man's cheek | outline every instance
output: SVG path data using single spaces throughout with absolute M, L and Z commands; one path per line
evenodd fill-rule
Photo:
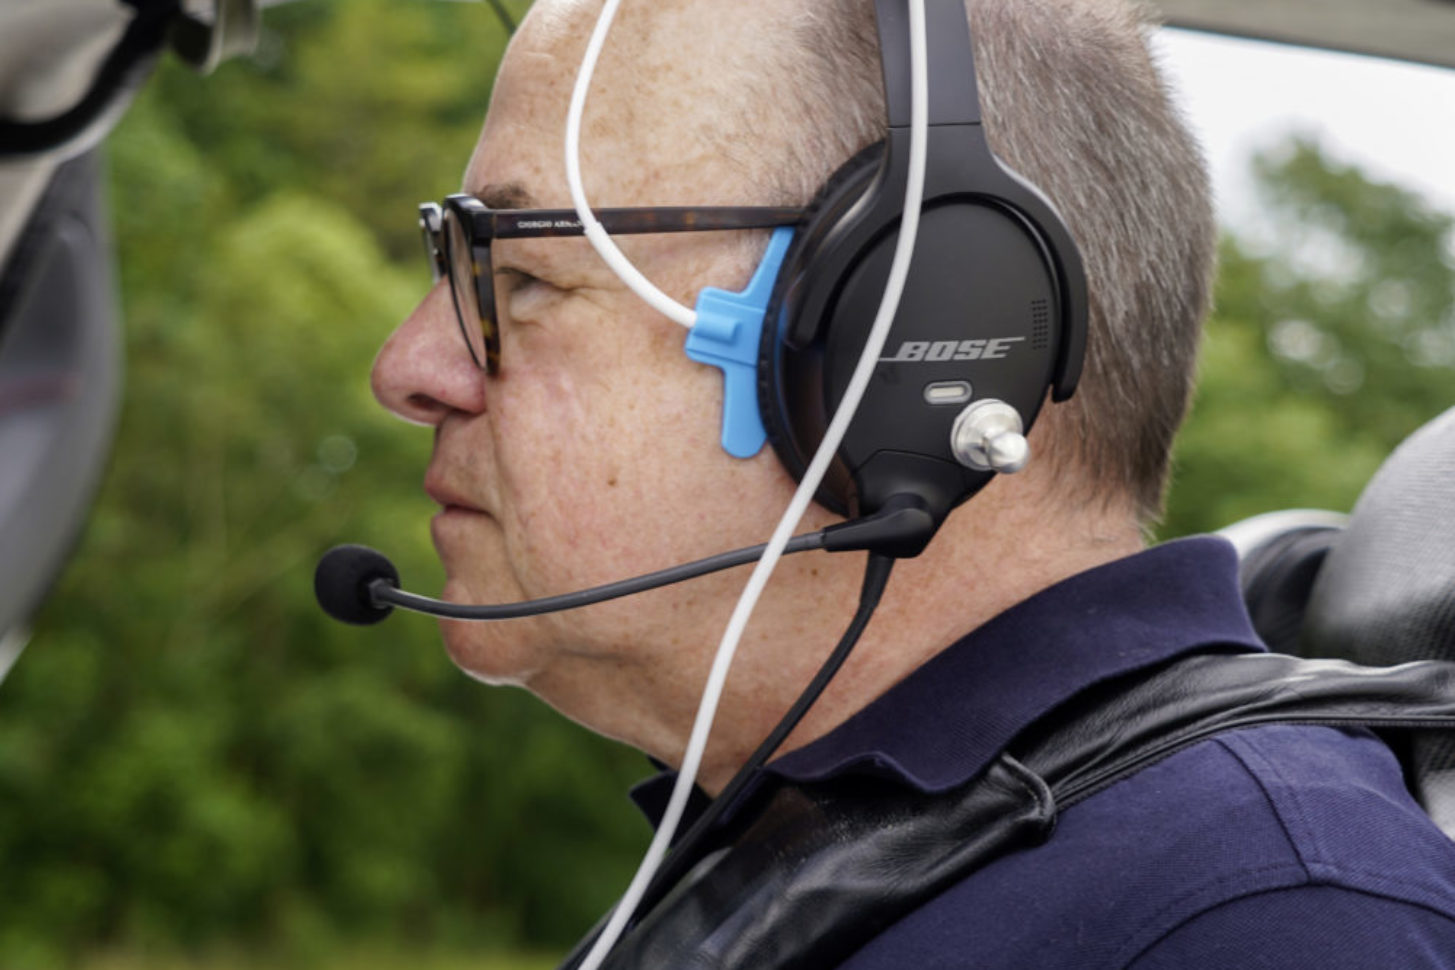
M 559 437 L 569 429 L 589 427 L 594 411 L 599 409 L 603 395 L 593 386 L 595 382 L 586 380 L 572 371 L 569 359 L 543 364 L 537 364 L 527 361 L 512 366 L 499 383 L 500 392 L 497 418 L 508 426 L 502 429 L 508 433 L 511 425 L 539 428 L 544 436 Z

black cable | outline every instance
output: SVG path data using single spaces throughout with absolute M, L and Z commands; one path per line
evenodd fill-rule
M 525 602 L 499 605 L 465 605 L 448 603 L 402 590 L 387 579 L 376 579 L 368 585 L 370 596 L 375 606 L 392 606 L 447 618 L 463 620 L 499 620 L 533 616 L 556 611 L 574 609 L 665 586 L 759 560 L 767 546 L 760 544 L 662 570 L 651 574 L 588 589 Z M 784 550 L 784 555 L 824 548 L 825 532 L 816 532 L 792 538 Z
M 878 606 L 896 559 L 872 552 L 867 563 L 857 611 L 836 647 L 790 709 L 678 843 L 646 890 L 638 911 L 644 914 L 681 878 L 695 861 L 693 849 L 714 827 L 724 812 L 733 806 L 742 790 L 768 761 L 811 708 L 853 651 Z
M 833 651 L 789 710 L 711 804 L 673 848 L 644 892 L 633 922 L 648 913 L 697 862 L 701 846 L 710 838 L 719 819 L 797 725 L 833 679 L 858 642 L 878 606 L 896 559 L 889 555 L 870 553 L 856 613 Z M 562 964 L 560 970 L 573 970 L 580 965 L 611 917 L 610 910 L 577 945 Z

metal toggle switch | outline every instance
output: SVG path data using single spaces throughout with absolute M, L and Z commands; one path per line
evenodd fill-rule
M 958 417 L 953 427 L 951 445 L 956 459 L 964 465 L 975 470 L 1010 474 L 1023 470 L 1030 458 L 1030 449 L 1024 434 L 1024 424 L 1018 412 L 1007 403 L 994 399 L 986 399 L 970 404 Z

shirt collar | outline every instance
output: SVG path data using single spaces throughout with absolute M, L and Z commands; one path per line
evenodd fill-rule
M 1239 590 L 1236 553 L 1228 542 L 1211 536 L 1173 541 L 1073 576 L 1008 609 L 940 653 L 829 734 L 770 763 L 765 772 L 794 782 L 813 781 L 850 773 L 876 775 L 931 793 L 955 787 L 982 771 L 1016 735 L 1043 714 L 1088 686 L 1192 652 L 1265 650 L 1254 631 Z M 639 785 L 632 793 L 639 806 L 655 821 L 674 778 L 666 773 Z

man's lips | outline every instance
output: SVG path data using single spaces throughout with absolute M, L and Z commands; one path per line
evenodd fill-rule
M 426 478 L 424 488 L 427 495 L 446 512 L 467 512 L 479 514 L 489 514 L 473 503 L 461 492 L 453 488 L 431 472 Z

